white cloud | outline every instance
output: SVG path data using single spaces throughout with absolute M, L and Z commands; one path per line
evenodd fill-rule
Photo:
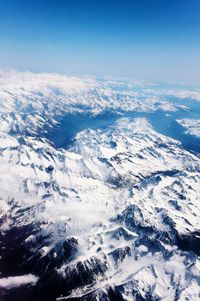
M 9 289 L 18 287 L 29 284 L 30 285 L 35 285 L 37 283 L 38 279 L 39 278 L 34 275 L 30 274 L 26 274 L 28 275 L 17 276 L 13 276 L 5 278 L 0 278 L 0 288 L 2 288 Z

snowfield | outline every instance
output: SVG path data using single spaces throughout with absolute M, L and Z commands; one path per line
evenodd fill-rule
M 157 131 L 143 114 L 156 114 L 160 111 L 167 115 L 175 114 L 174 120 L 190 130 L 197 125 L 195 120 L 177 119 L 177 114 L 189 114 L 191 98 L 186 108 L 179 97 L 178 102 L 170 101 L 169 96 L 185 95 L 186 91 L 158 90 L 150 84 L 126 81 L 88 79 L 62 76 L 55 74 L 38 74 L 1 71 L 0 76 L 0 199 L 1 203 L 0 212 L 0 294 L 6 301 L 15 300 L 25 301 L 30 300 L 86 300 L 113 301 L 117 300 L 150 301 L 196 301 L 200 299 L 200 165 L 199 154 L 185 149 L 181 142 Z M 63 147 L 56 147 L 57 133 L 62 129 L 62 137 L 71 132 L 75 133 L 72 140 Z M 62 128 L 62 122 L 70 117 L 75 120 L 86 119 L 75 131 L 67 124 Z M 98 119 L 105 112 L 109 112 L 110 120 Z M 92 118 L 92 126 L 87 126 L 88 118 Z M 112 114 L 116 115 L 112 121 Z
M 181 119 L 183 120 L 178 120 L 176 121 L 186 129 L 186 133 L 192 135 L 193 135 L 199 138 L 200 136 L 200 119 Z

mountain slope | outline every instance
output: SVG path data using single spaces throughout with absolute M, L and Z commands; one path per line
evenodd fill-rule
M 156 132 L 146 118 L 122 117 L 109 126 L 79 131 L 67 149 L 57 148 L 48 136 L 42 135 L 52 127 L 56 127 L 60 117 L 70 108 L 69 98 L 65 104 L 56 97 L 52 103 L 53 95 L 44 96 L 31 91 L 30 98 L 23 95 L 10 96 L 13 102 L 8 101 L 2 110 L 1 121 L 3 125 L 0 136 L 0 177 L 1 181 L 0 238 L 1 253 L 0 262 L 1 270 L 0 289 L 3 300 L 30 300 L 166 300 L 199 300 L 200 291 L 199 287 L 200 207 L 199 203 L 200 189 L 200 158 L 183 149 L 180 142 Z M 13 277 L 13 285 L 8 288 L 6 277 L 22 276 L 34 279 L 33 283 L 25 281 L 18 289 Z M 66 88 L 75 103 L 83 97 L 82 93 Z M 16 110 L 16 98 L 23 106 Z M 84 86 L 79 85 L 85 92 L 88 88 L 84 81 Z M 95 94 L 91 80 L 92 91 L 88 92 L 90 96 Z M 76 89 L 78 85 L 76 80 L 72 86 Z M 112 103 L 108 90 L 108 101 Z M 105 98 L 105 92 L 98 97 Z M 30 88 L 24 85 L 25 92 Z M 47 102 L 52 109 L 46 108 Z M 99 109 L 97 104 L 93 108 Z

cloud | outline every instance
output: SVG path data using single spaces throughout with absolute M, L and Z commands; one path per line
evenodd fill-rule
M 37 282 L 39 278 L 34 275 L 30 274 L 26 274 L 28 275 L 17 276 L 13 276 L 5 278 L 0 278 L 0 288 L 9 289 L 19 287 L 25 285 L 35 285 Z

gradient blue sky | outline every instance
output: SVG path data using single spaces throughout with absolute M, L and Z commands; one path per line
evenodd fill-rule
M 98 76 L 109 75 L 121 77 L 129 76 L 133 78 L 182 83 L 200 83 L 200 0 L 109 0 L 0 0 L 0 68 L 13 68 L 21 70 L 56 72 L 82 74 L 93 74 Z

